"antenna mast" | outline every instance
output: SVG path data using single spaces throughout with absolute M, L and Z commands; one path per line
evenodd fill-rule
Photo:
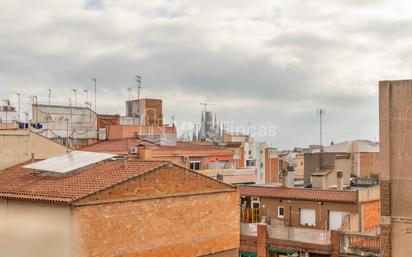
M 321 109 L 323 108 L 317 110 L 317 114 L 318 114 L 320 118 L 319 122 L 320 120 L 320 128 L 319 126 L 320 130 L 320 152 L 323 152 L 324 148 L 323 150 L 323 123 L 324 117 L 326 113 L 325 109 Z
M 138 95 L 138 101 L 140 100 L 140 96 L 141 84 L 141 76 L 137 75 L 136 76 L 136 80 L 138 84 L 137 90 L 138 92 L 137 91 Z

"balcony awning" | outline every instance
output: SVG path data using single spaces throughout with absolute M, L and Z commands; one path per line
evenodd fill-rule
M 244 256 L 253 257 L 257 257 L 257 254 L 253 253 L 246 252 L 242 251 L 239 251 L 239 254 Z
M 290 255 L 296 253 L 293 251 L 286 250 L 271 248 L 269 247 L 268 249 L 267 247 L 267 251 L 270 253 L 277 253 L 286 254 Z

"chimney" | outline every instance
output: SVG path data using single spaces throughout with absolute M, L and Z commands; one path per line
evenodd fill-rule
M 343 172 L 342 170 L 338 170 L 337 173 L 337 190 L 343 190 Z
M 217 174 L 217 179 L 218 181 L 222 181 L 222 183 L 224 179 L 224 175 L 220 173 Z
M 287 168 L 287 183 L 288 187 L 293 188 L 294 186 L 294 174 L 295 176 L 294 166 L 292 165 L 288 165 Z
M 283 187 L 287 188 L 288 186 L 288 171 L 286 170 L 282 170 L 282 187 Z
M 139 145 L 138 148 L 139 150 L 138 151 L 139 159 L 146 160 L 151 160 L 152 158 L 152 150 L 147 148 L 143 145 Z

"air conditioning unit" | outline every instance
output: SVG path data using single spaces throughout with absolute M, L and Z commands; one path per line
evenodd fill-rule
M 133 154 L 137 154 L 139 149 L 138 147 L 131 147 L 130 149 L 130 153 Z

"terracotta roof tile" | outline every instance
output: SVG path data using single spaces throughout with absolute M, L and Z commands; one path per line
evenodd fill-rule
M 118 154 L 127 154 L 132 146 L 145 145 L 147 148 L 152 150 L 154 156 L 158 155 L 171 154 L 176 155 L 189 153 L 194 154 L 223 154 L 230 155 L 234 152 L 230 149 L 213 145 L 205 144 L 201 144 L 186 142 L 182 142 L 178 141 L 175 145 L 157 145 L 149 142 L 134 138 L 125 138 L 123 139 L 113 140 L 109 140 L 105 141 L 85 147 L 80 150 L 84 151 L 99 152 L 104 152 Z
M 62 203 L 69 203 L 122 182 L 139 175 L 168 164 L 168 162 L 154 161 L 127 161 L 127 168 L 124 161 L 104 161 L 88 167 L 80 171 L 76 171 L 70 174 L 49 176 L 36 174 L 30 169 L 23 168 L 28 162 L 0 171 L 0 198 L 33 200 L 57 202 Z
M 357 203 L 358 199 L 358 195 L 357 191 L 341 190 L 327 190 L 304 188 L 294 188 L 272 187 L 245 186 L 244 186 L 240 187 L 240 195 L 245 196 L 265 197 L 272 198 L 292 200 L 313 201 L 333 202 L 342 203 Z

